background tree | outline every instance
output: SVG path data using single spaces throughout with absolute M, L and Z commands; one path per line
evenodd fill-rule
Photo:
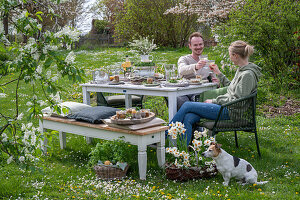
M 123 11 L 124 7 L 124 0 L 98 0 L 96 6 L 103 15 L 103 20 L 104 20 L 108 22 L 107 26 L 108 26 L 111 33 L 113 34 L 114 32 L 114 24 L 116 17 L 118 14 L 118 13 Z
M 9 25 L 16 23 L 15 20 L 23 9 L 25 9 L 30 13 L 34 13 L 37 15 L 30 16 L 35 19 L 39 19 L 42 26 L 42 31 L 49 30 L 56 31 L 65 25 L 69 25 L 75 27 L 77 16 L 81 14 L 83 7 L 82 7 L 84 0 L 70 0 L 58 1 L 63 3 L 57 3 L 57 1 L 49 0 L 32 1 L 22 0 L 14 0 L 10 1 L 6 0 L 2 0 L 0 3 L 0 7 L 2 8 L 0 12 L 0 17 L 2 20 L 6 36 L 8 33 Z
M 115 36 L 120 40 L 126 41 L 127 40 L 132 40 L 133 38 L 137 38 L 136 35 L 144 37 L 150 37 L 150 39 L 154 39 L 154 42 L 159 45 L 165 46 L 180 47 L 184 46 L 186 39 L 191 32 L 195 31 L 196 27 L 196 20 L 197 16 L 188 12 L 180 15 L 168 14 L 164 14 L 167 9 L 173 6 L 181 0 L 155 0 L 151 1 L 145 0 L 127 0 L 124 4 L 124 9 L 120 10 L 115 19 L 114 23 L 115 27 Z
M 299 54 L 299 30 L 300 18 L 299 14 L 300 6 L 299 2 L 295 0 L 263 0 L 259 1 L 253 0 L 246 0 L 230 13 L 228 21 L 217 28 L 216 33 L 221 44 L 220 46 L 226 47 L 233 41 L 240 39 L 244 40 L 255 46 L 256 52 L 256 60 L 260 66 L 262 66 L 266 75 L 272 77 L 276 85 L 280 85 L 298 88 L 300 83 Z

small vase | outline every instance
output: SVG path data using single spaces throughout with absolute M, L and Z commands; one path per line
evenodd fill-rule
M 141 55 L 141 62 L 152 62 L 153 58 L 153 56 L 151 55 Z

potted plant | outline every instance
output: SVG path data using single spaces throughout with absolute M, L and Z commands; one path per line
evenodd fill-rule
M 187 142 L 184 136 L 186 130 L 183 123 L 178 122 L 170 124 L 168 132 L 169 147 L 166 148 L 166 157 L 167 161 L 166 166 L 166 176 L 168 179 L 180 181 L 186 181 L 191 179 L 208 178 L 215 176 L 217 173 L 216 165 L 212 159 L 202 157 L 201 154 L 209 146 L 211 142 L 215 142 L 215 138 L 211 137 L 208 137 L 206 129 L 204 132 L 194 131 L 194 138 L 191 145 L 187 146 Z
M 144 62 L 152 62 L 151 54 L 150 56 L 149 54 L 153 51 L 151 50 L 157 49 L 157 45 L 155 43 L 154 45 L 154 40 L 147 39 L 149 38 L 147 37 L 141 37 L 138 39 L 132 41 L 134 42 L 129 42 L 129 46 L 136 50 L 141 56 L 141 61 Z
M 88 165 L 94 169 L 98 178 L 105 179 L 105 180 L 116 179 L 122 178 L 126 176 L 127 171 L 129 167 L 128 163 L 128 159 L 132 156 L 134 149 L 128 142 L 126 142 L 121 138 L 115 140 L 109 141 L 104 141 L 97 143 L 96 147 L 93 148 L 89 155 L 90 157 Z

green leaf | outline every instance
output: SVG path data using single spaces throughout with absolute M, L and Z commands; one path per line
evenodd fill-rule
M 47 68 L 52 64 L 53 60 L 52 58 L 47 58 L 47 59 L 44 64 L 45 67 Z
M 40 15 L 36 15 L 39 19 L 42 23 L 43 21 L 43 20 L 41 16 Z

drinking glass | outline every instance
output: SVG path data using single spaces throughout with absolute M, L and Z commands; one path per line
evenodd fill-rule
M 99 70 L 95 70 L 94 75 L 94 81 L 98 84 L 105 83 L 110 80 L 109 79 L 109 78 L 108 74 L 103 70 L 101 69 Z
M 176 75 L 175 72 L 175 64 L 164 64 L 165 72 L 165 77 L 167 82 L 170 78 L 175 76 Z
M 207 61 L 208 59 L 208 55 L 200 55 L 199 57 L 199 61 Z
M 215 60 L 208 60 L 208 65 L 214 65 L 215 64 Z

